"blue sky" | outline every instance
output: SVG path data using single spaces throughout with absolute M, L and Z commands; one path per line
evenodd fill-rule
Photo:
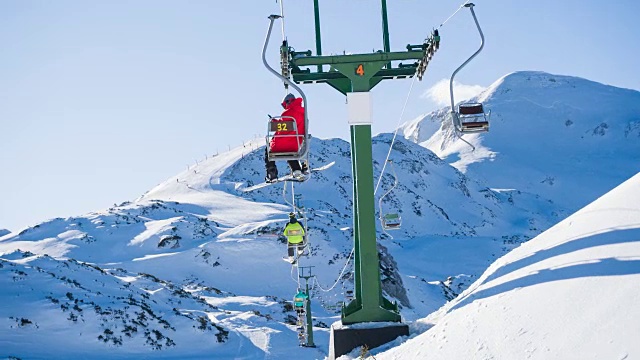
M 279 12 L 279 4 L 274 1 L 70 1 L 6 1 L 0 2 L 0 167 L 0 227 L 16 231 L 53 217 L 67 217 L 101 209 L 136 197 L 200 159 L 264 134 L 266 115 L 280 113 L 279 103 L 284 93 L 281 84 L 263 68 L 260 56 L 270 14 Z M 537 70 L 581 77 L 611 85 L 640 90 L 640 78 L 637 67 L 640 56 L 640 5 L 633 1 L 478 1 L 475 9 L 487 40 L 484 51 L 456 77 L 462 87 L 487 86 L 507 73 L 522 70 Z M 378 0 L 320 0 L 324 54 L 369 52 L 381 48 L 381 29 Z M 441 27 L 442 43 L 422 82 L 416 82 L 402 121 L 413 119 L 441 106 L 426 94 L 436 83 L 448 77 L 477 47 L 479 39 L 469 11 L 463 10 Z M 391 50 L 402 50 L 407 43 L 419 43 L 457 9 L 463 1 L 388 0 Z M 344 97 L 327 85 L 308 85 L 303 88 L 309 98 L 310 132 L 317 137 L 349 137 Z M 411 80 L 386 81 L 374 88 L 374 132 L 391 132 L 398 122 Z M 290 44 L 298 50 L 314 49 L 312 0 L 285 0 L 285 28 Z M 270 53 L 274 65 L 277 61 L 275 46 Z M 280 40 L 280 28 L 274 34 L 274 45 Z

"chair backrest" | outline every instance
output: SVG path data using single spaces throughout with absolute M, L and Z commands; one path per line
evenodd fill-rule
M 483 106 L 481 103 L 469 103 L 465 104 L 460 104 L 458 109 L 460 115 L 484 115 L 484 111 Z
M 293 131 L 297 133 L 297 126 L 295 121 L 293 120 L 275 120 L 274 122 L 273 118 L 271 122 L 270 120 L 270 132 L 291 131 Z

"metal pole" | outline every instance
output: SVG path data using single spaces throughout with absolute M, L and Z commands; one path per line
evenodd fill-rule
M 308 279 L 306 279 L 306 293 L 307 297 L 306 302 L 307 337 L 307 342 L 306 346 L 311 347 L 315 347 L 315 345 L 313 339 L 313 328 L 311 312 L 311 304 L 309 290 Z
M 267 18 L 269 18 L 270 22 L 268 30 L 263 48 L 262 55 L 262 60 L 265 67 L 273 74 L 292 87 L 299 92 L 303 100 L 304 108 L 305 108 L 304 115 L 305 130 L 307 134 L 309 134 L 308 111 L 308 105 L 306 96 L 302 89 L 294 83 L 289 79 L 283 76 L 272 68 L 268 63 L 266 59 L 266 52 L 269 42 L 275 19 L 282 18 L 278 15 L 271 15 Z M 308 142 L 309 138 L 307 138 L 305 142 L 307 144 L 305 152 L 308 152 Z
M 314 4 L 315 26 L 316 48 L 316 53 L 317 57 L 322 55 L 321 43 L 320 22 L 319 9 L 319 5 L 318 0 L 314 0 Z M 318 72 L 322 72 L 323 70 L 323 65 L 319 65 L 317 66 Z
M 469 8 L 473 17 L 481 38 L 481 43 L 479 49 L 470 57 L 459 67 L 454 71 L 451 77 L 450 82 L 451 111 L 451 112 L 455 112 L 455 104 L 453 90 L 453 83 L 455 75 L 465 66 L 477 55 L 480 53 L 484 46 L 485 39 L 473 9 L 474 5 L 473 3 L 469 3 L 464 6 Z
M 387 9 L 386 0 L 382 0 L 382 12 L 383 34 L 383 40 L 384 52 L 389 54 L 390 50 L 390 45 L 388 25 Z M 385 65 L 387 69 L 391 69 L 391 62 L 389 62 Z
M 371 114 L 364 105 L 364 98 L 371 96 L 367 87 L 359 88 L 355 82 L 354 87 L 355 93 L 348 93 L 348 104 L 350 108 L 351 151 L 353 182 L 354 254 L 355 290 L 355 300 L 343 308 L 342 319 L 342 324 L 351 324 L 363 322 L 399 322 L 401 318 L 394 306 L 382 296 L 382 291 L 380 277 L 379 259 L 377 247 L 373 171 L 372 141 L 371 128 L 372 123 Z M 358 97 L 362 103 L 358 104 Z
M 284 0 L 280 0 L 280 15 L 283 19 L 281 23 L 282 39 L 285 40 L 286 40 L 285 26 L 284 17 L 284 3 L 283 5 Z

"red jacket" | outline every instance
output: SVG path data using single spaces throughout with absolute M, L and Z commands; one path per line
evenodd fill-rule
M 290 131 L 276 131 L 270 142 L 270 152 L 297 152 L 306 135 L 305 122 L 305 108 L 302 106 L 303 98 L 296 98 L 290 103 L 281 116 L 284 117 L 292 117 L 295 119 L 298 132 L 297 131 L 298 136 L 296 137 L 296 132 L 292 130 Z M 272 121 L 281 121 L 290 120 L 290 118 L 284 118 Z M 279 135 L 292 135 L 290 136 L 277 136 Z

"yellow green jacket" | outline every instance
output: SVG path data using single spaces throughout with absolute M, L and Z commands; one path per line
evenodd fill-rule
M 296 222 L 297 223 L 288 223 L 285 228 L 283 234 L 287 237 L 289 244 L 298 244 L 303 242 L 305 233 L 304 229 L 300 223 Z

